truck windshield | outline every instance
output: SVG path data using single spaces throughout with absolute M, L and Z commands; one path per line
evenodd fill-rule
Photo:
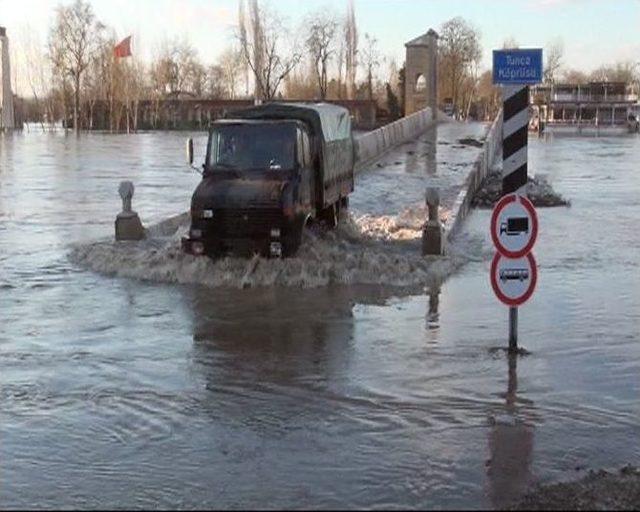
M 209 143 L 209 167 L 213 170 L 219 169 L 248 170 L 291 170 L 294 166 L 295 156 L 296 128 L 294 123 L 266 123 L 262 124 L 237 124 L 217 127 L 212 131 Z

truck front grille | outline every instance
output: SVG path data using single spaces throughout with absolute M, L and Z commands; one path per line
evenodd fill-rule
M 283 216 L 281 211 L 277 209 L 214 209 L 212 219 L 200 219 L 197 226 L 202 229 L 205 237 L 242 238 L 268 236 L 272 228 L 280 228 L 282 224 Z

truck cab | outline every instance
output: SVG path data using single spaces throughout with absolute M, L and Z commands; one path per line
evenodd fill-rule
M 221 256 L 226 254 L 247 255 L 258 253 L 265 256 L 293 256 L 300 246 L 304 227 L 309 219 L 322 218 L 332 226 L 337 224 L 339 208 L 346 205 L 348 195 L 353 189 L 353 144 L 348 111 L 340 107 L 322 104 L 306 105 L 278 103 L 261 106 L 234 113 L 232 117 L 215 122 L 210 129 L 202 179 L 193 194 L 191 204 L 191 224 L 188 237 L 183 239 L 182 246 L 186 252 L 196 255 Z

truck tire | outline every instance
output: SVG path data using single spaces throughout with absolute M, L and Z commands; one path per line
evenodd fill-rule
M 340 201 L 332 204 L 320 212 L 319 220 L 321 220 L 328 228 L 332 229 L 337 227 L 339 220 L 339 214 L 340 206 L 339 208 Z
M 292 257 L 296 255 L 299 249 L 302 242 L 302 236 L 304 227 L 304 223 L 298 227 L 296 227 L 290 235 L 283 240 L 283 257 Z

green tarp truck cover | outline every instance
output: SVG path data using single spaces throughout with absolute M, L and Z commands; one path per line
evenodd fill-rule
M 326 142 L 348 139 L 351 137 L 351 120 L 349 111 L 343 107 L 326 103 L 270 103 L 228 113 L 226 118 L 245 119 L 298 119 L 309 123 L 317 135 L 321 135 Z

